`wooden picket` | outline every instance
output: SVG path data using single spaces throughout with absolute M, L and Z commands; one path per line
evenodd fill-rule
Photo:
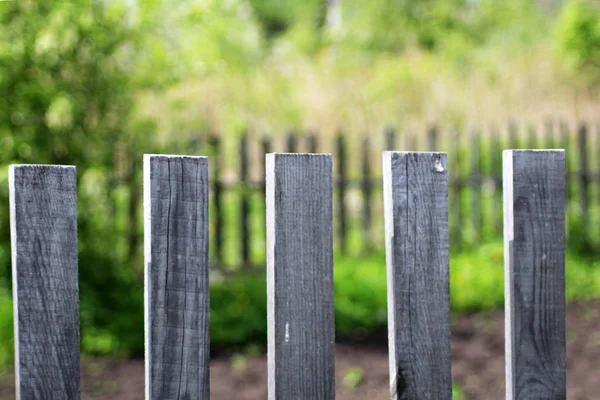
M 9 170 L 14 315 L 16 396 L 18 400 L 41 399 L 75 399 L 80 397 L 80 353 L 77 230 L 76 179 L 75 167 L 64 166 L 12 165 Z
M 332 159 L 330 155 L 300 154 L 267 154 L 267 283 L 268 305 L 268 395 L 270 400 L 291 398 L 298 399 L 333 399 L 335 395 L 334 356 L 333 259 L 332 214 Z
M 389 352 L 391 399 L 451 399 L 452 391 L 450 343 L 449 263 L 448 252 L 448 195 L 446 153 L 385 152 L 383 158 L 383 181 L 387 263 Z
M 144 155 L 145 258 L 146 400 L 171 399 L 209 399 L 209 309 L 208 244 L 208 163 L 206 157 L 195 157 Z
M 505 268 L 505 342 L 507 399 L 553 399 L 566 398 L 565 256 L 565 162 L 564 151 L 516 151 L 510 150 L 503 153 L 504 178 Z
M 333 192 L 332 155 L 273 153 L 265 155 L 265 193 L 267 225 L 268 399 L 335 399 L 335 342 L 333 288 Z M 209 272 L 208 161 L 207 157 L 144 155 L 146 399 L 209 399 Z M 391 399 L 452 399 L 450 332 L 448 191 L 447 154 L 439 152 L 388 152 L 383 153 L 384 210 L 387 268 Z M 14 165 L 9 170 L 15 328 L 15 360 L 17 399 L 80 399 L 80 376 L 76 184 L 75 167 Z M 566 399 L 565 291 L 565 154 L 563 150 L 510 150 L 503 153 L 507 399 Z

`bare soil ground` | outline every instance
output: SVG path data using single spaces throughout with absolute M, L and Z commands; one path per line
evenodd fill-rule
M 504 328 L 503 313 L 499 311 L 456 318 L 452 327 L 452 348 L 453 378 L 460 386 L 466 399 L 483 399 L 487 400 L 504 399 Z M 573 400 L 596 399 L 600 397 L 600 301 L 570 303 L 567 314 L 568 399 Z M 388 398 L 388 365 L 386 332 L 371 337 L 338 344 L 336 351 L 336 372 L 337 398 L 342 400 L 383 399 Z M 144 400 L 144 360 L 123 360 L 102 358 L 86 360 L 82 363 L 82 400 L 103 400 L 110 399 L 133 400 Z M 222 355 L 211 361 L 211 399 L 228 399 L 253 400 L 267 398 L 267 379 L 266 354 L 254 356 Z M 5 371 L 0 380 L 0 399 L 14 399 L 14 377 L 11 371 Z

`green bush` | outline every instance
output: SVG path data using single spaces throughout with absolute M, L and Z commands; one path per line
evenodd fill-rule
M 8 205 L 7 169 L 10 163 L 76 165 L 78 178 L 78 227 L 82 321 L 85 327 L 99 327 L 124 341 L 129 338 L 120 334 L 134 324 L 142 302 L 135 300 L 137 283 L 141 282 L 138 268 L 127 268 L 139 264 L 141 222 L 138 211 L 141 190 L 140 155 L 151 144 L 146 127 L 142 130 L 131 117 L 136 89 L 134 76 L 135 52 L 138 29 L 130 20 L 126 9 L 117 2 L 106 3 L 93 0 L 66 2 L 23 0 L 0 3 L 0 170 L 0 203 Z M 0 287 L 10 287 L 10 242 L 8 206 L 0 207 Z M 123 343 L 122 347 L 137 350 L 133 343 Z
M 265 346 L 267 333 L 267 303 L 265 273 L 253 273 L 212 282 L 210 292 L 210 329 L 212 350 L 217 350 L 246 347 L 250 345 Z M 336 331 L 337 339 L 357 334 L 365 334 L 385 328 L 387 323 L 387 287 L 385 258 L 382 254 L 365 258 L 336 258 L 334 272 L 334 299 Z M 450 258 L 450 297 L 452 314 L 460 314 L 502 308 L 504 299 L 503 245 L 499 242 L 485 245 L 471 252 L 452 254 Z M 82 337 L 82 350 L 86 353 L 107 353 L 129 355 L 142 355 L 144 342 L 143 321 L 143 296 L 141 287 L 120 286 L 114 297 L 111 312 L 91 313 L 85 304 L 81 305 Z M 598 261 L 578 258 L 568 255 L 566 261 L 566 295 L 568 300 L 593 298 L 600 296 L 600 276 L 597 272 Z M 0 293 L 0 362 L 10 362 L 13 353 L 12 302 L 7 291 L 3 289 Z M 82 298 L 86 290 L 83 286 L 81 292 Z M 90 316 L 104 319 L 94 321 Z M 124 297 L 125 290 L 132 290 Z
M 3 365 L 7 365 L 12 362 L 14 355 L 14 342 L 13 309 L 13 303 L 9 291 L 5 289 L 0 289 L 0 370 Z
M 564 5 L 557 21 L 556 30 L 556 42 L 559 53 L 567 65 L 579 80 L 585 83 L 597 83 L 600 78 L 600 8 L 588 0 L 569 0 Z

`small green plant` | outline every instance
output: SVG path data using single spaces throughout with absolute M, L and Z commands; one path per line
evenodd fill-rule
M 348 389 L 353 389 L 360 385 L 364 380 L 365 376 L 363 369 L 355 367 L 351 368 L 345 369 L 343 380 L 343 385 Z
M 13 314 L 13 304 L 8 291 L 4 289 L 0 289 L 0 366 L 9 364 L 13 360 L 14 352 L 14 345 Z
M 237 353 L 231 357 L 230 362 L 232 369 L 238 371 L 244 371 L 247 369 L 248 363 L 248 358 L 246 355 Z
M 455 400 L 464 400 L 464 395 L 461 386 L 459 382 L 455 380 L 454 382 L 453 380 L 452 391 L 452 399 Z

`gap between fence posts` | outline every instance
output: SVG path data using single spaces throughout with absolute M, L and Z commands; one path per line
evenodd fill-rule
M 392 399 L 452 399 L 450 339 L 449 262 L 448 247 L 448 188 L 446 154 L 435 152 L 383 152 L 383 179 L 387 272 L 390 386 Z
M 332 156 L 323 154 L 287 154 L 275 153 L 267 155 L 267 259 L 268 337 L 268 396 L 269 400 L 282 399 L 305 399 L 326 400 L 335 399 L 334 357 L 335 353 L 334 326 L 333 286 L 332 184 Z
M 171 399 L 209 399 L 209 287 L 208 264 L 208 161 L 206 157 L 144 155 L 144 198 L 145 270 L 145 336 L 146 400 Z
M 16 398 L 20 400 L 39 399 L 80 399 L 80 351 L 78 265 L 76 175 L 75 166 L 10 165 L 9 173 L 10 217 L 14 313 Z
M 503 152 L 505 269 L 505 323 L 506 399 L 566 399 L 565 302 L 565 155 L 563 150 L 518 151 L 508 150 Z

